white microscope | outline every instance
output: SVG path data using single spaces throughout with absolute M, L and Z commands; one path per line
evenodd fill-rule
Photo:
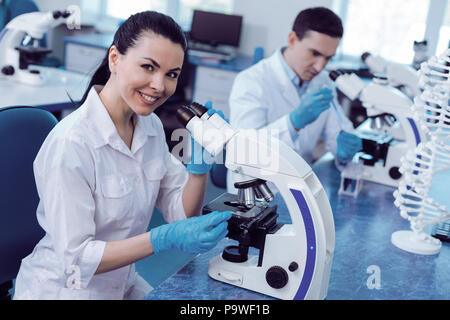
M 31 85 L 41 85 L 46 81 L 37 69 L 30 69 L 28 65 L 35 64 L 44 55 L 52 52 L 49 49 L 40 47 L 38 43 L 50 29 L 55 27 L 65 22 L 68 17 L 72 14 L 70 11 L 55 11 L 51 12 L 35 12 L 23 14 L 10 21 L 0 33 L 0 66 L 1 76 Z
M 411 66 L 400 63 L 389 61 L 378 55 L 374 55 L 368 52 L 362 54 L 361 58 L 367 65 L 372 73 L 386 76 L 389 84 L 394 87 L 398 87 L 411 99 L 417 96 L 421 93 L 419 83 L 419 73 Z
M 400 159 L 409 150 L 413 149 L 420 143 L 426 139 L 426 135 L 422 132 L 414 119 L 411 107 L 414 102 L 399 90 L 376 78 L 367 84 L 359 78 L 356 74 L 337 71 L 330 71 L 330 77 L 342 93 L 352 100 L 359 99 L 366 109 L 368 118 L 357 128 L 355 133 L 363 139 L 363 146 L 362 151 L 359 155 L 359 160 L 363 167 L 362 179 L 391 186 L 397 187 L 402 175 L 399 170 L 401 163 Z
M 228 238 L 238 241 L 238 245 L 227 246 L 223 253 L 210 261 L 208 273 L 214 279 L 281 299 L 324 299 L 327 293 L 335 243 L 335 233 L 333 215 L 327 196 L 319 180 L 310 167 L 298 154 L 276 138 L 255 130 L 234 130 L 226 121 L 216 114 L 210 116 L 206 113 L 207 109 L 195 102 L 189 107 L 180 107 L 177 115 L 180 121 L 188 130 L 194 139 L 210 153 L 215 156 L 221 153 L 225 147 L 226 155 L 225 166 L 236 175 L 235 184 L 239 191 L 238 196 L 226 193 L 204 207 L 204 214 L 217 210 L 234 212 L 228 224 Z M 274 197 L 266 182 L 273 183 L 283 197 L 291 218 L 291 224 L 277 223 L 277 207 L 269 205 Z M 259 254 L 249 254 L 249 247 L 259 249 Z

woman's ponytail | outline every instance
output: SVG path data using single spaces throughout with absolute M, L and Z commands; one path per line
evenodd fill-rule
M 94 85 L 105 85 L 108 80 L 110 76 L 109 63 L 108 64 L 109 56 L 109 49 L 106 54 L 101 63 L 93 75 L 88 85 L 86 90 L 83 95 L 82 99 L 80 101 L 77 105 L 77 107 L 81 106 L 86 100 L 89 93 L 91 89 Z

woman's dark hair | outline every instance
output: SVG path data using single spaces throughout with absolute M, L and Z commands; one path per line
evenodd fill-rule
M 343 28 L 341 19 L 334 12 L 327 8 L 323 7 L 315 7 L 313 8 L 305 9 L 298 14 L 294 22 L 292 30 L 295 31 L 299 40 L 302 40 L 306 33 L 310 30 L 325 34 L 331 37 L 338 38 L 342 38 L 343 34 Z
M 116 46 L 119 52 L 124 55 L 130 47 L 134 47 L 137 41 L 143 32 L 149 31 L 162 36 L 181 46 L 184 51 L 186 51 L 187 45 L 186 39 L 180 26 L 169 16 L 153 11 L 145 11 L 132 15 L 120 25 L 114 36 L 114 39 L 112 45 Z M 85 92 L 78 106 L 82 105 L 86 99 L 92 86 L 99 84 L 100 85 L 105 85 L 110 76 L 110 72 L 108 63 L 109 59 L 109 49 L 100 65 L 93 75 Z

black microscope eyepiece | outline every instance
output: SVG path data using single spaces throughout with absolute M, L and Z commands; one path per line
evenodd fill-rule
M 65 11 L 64 11 L 61 13 L 63 18 L 69 18 L 67 17 L 71 16 L 72 12 L 67 10 Z
M 177 109 L 177 118 L 181 124 L 185 127 L 189 122 L 192 118 L 196 116 L 194 112 L 189 108 L 185 106 L 182 106 Z
M 343 74 L 341 71 L 337 70 L 333 70 L 329 72 L 329 77 L 332 79 L 330 80 L 336 81 L 337 78 Z
M 58 19 L 62 16 L 62 12 L 58 10 L 56 10 L 52 12 L 53 17 L 54 19 Z
M 367 58 L 372 54 L 368 52 L 364 52 L 361 56 L 362 61 L 365 62 Z
M 209 110 L 207 108 L 200 104 L 196 102 L 193 102 L 189 107 L 190 109 L 194 111 L 194 112 L 198 117 L 202 117 L 204 113 L 205 113 Z

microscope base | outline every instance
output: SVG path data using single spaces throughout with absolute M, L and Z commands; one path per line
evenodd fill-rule
M 362 179 L 368 181 L 378 183 L 396 188 L 398 188 L 399 183 L 402 177 L 400 170 L 402 158 L 407 152 L 410 149 L 406 143 L 402 142 L 394 142 L 396 143 L 391 143 L 387 151 L 386 159 L 384 165 L 382 162 L 378 162 L 372 165 L 364 164 L 363 162 L 363 172 Z
M 270 286 L 266 280 L 266 268 L 258 267 L 258 256 L 254 255 L 249 255 L 247 261 L 238 263 L 226 261 L 219 255 L 210 260 L 208 274 L 213 279 L 263 294 L 280 299 L 288 300 L 292 299 L 295 294 L 293 291 L 293 281 L 287 281 L 288 276 L 286 272 L 286 284 L 281 288 L 277 289 Z
M 275 234 L 267 235 L 263 263 L 259 266 L 259 255 L 249 254 L 247 260 L 243 262 L 232 262 L 227 260 L 220 254 L 209 261 L 208 275 L 213 279 L 283 300 L 296 300 L 311 299 L 316 300 L 325 299 L 327 292 L 331 269 L 332 255 L 324 254 L 315 255 L 313 248 L 306 249 L 302 239 L 294 235 L 292 225 L 285 225 Z M 293 242 L 300 246 L 292 246 Z
M 400 179 L 396 180 L 392 179 L 389 175 L 387 168 L 383 167 L 379 167 L 367 166 L 363 165 L 363 171 L 364 171 L 361 179 L 367 181 L 373 182 L 397 188 L 399 183 Z

